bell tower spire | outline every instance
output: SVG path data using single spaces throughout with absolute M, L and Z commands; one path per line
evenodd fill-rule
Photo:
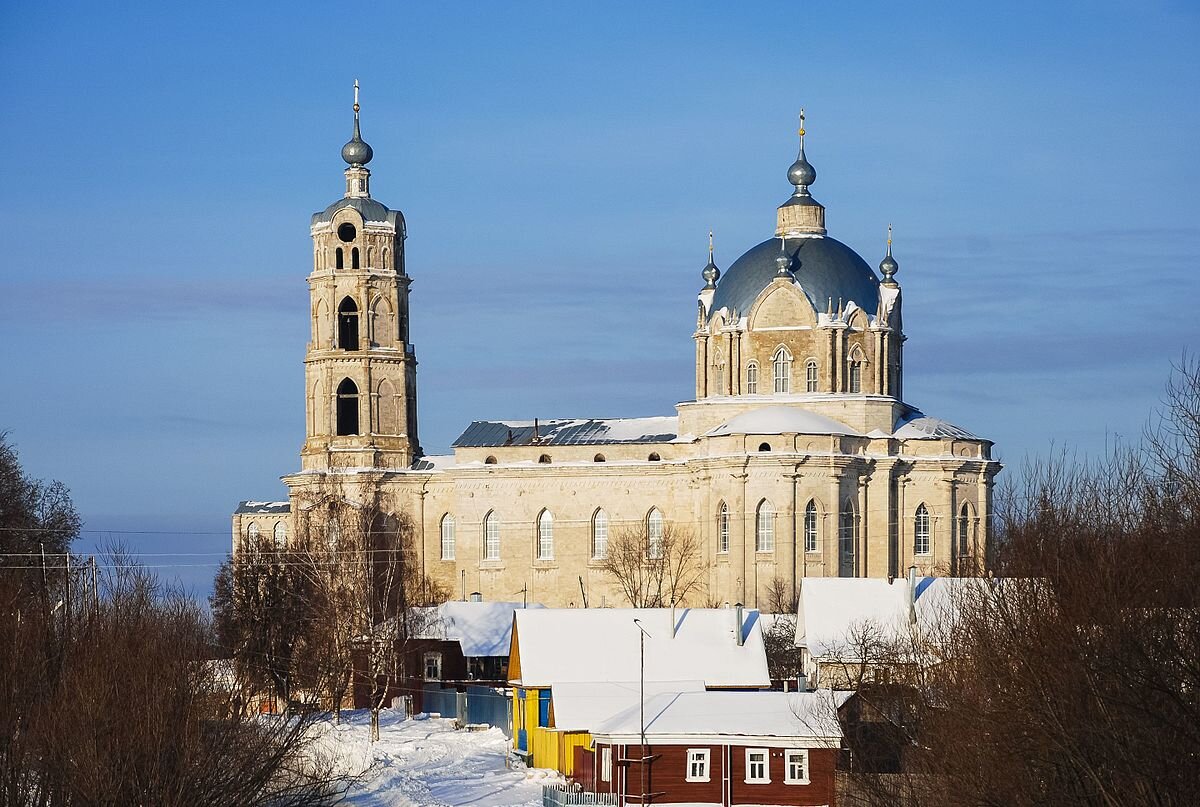
M 825 235 L 825 208 L 810 195 L 809 186 L 816 181 L 816 170 L 806 158 L 804 145 L 805 129 L 805 114 L 802 108 L 799 114 L 799 151 L 796 159 L 788 169 L 787 176 L 794 189 L 793 195 L 778 208 L 776 237 L 788 238 Z
M 360 125 L 359 83 L 356 78 L 354 83 L 353 124 L 353 136 L 342 148 L 341 155 L 349 167 L 345 170 L 346 182 L 346 197 L 355 198 L 370 198 L 369 183 L 370 171 L 365 166 L 373 157 L 373 149 L 361 138 Z

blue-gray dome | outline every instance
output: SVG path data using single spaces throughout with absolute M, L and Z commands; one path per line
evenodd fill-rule
M 378 201 L 368 197 L 345 197 L 334 202 L 323 211 L 312 215 L 311 225 L 330 222 L 338 211 L 347 208 L 352 208 L 358 212 L 365 222 L 385 222 L 394 226 L 398 234 L 403 235 L 405 226 L 403 214 L 398 211 L 390 210 Z
M 343 160 L 347 163 L 353 166 L 363 166 L 370 162 L 373 156 L 373 151 L 370 145 L 361 139 L 358 133 L 356 125 L 356 130 L 353 138 L 342 147 L 341 154 Z
M 869 314 L 876 314 L 879 280 L 865 261 L 849 247 L 831 237 L 786 238 L 785 249 L 791 260 L 791 274 L 800 284 L 816 311 L 824 312 L 831 297 L 836 308 L 839 299 L 845 302 L 853 301 Z M 714 311 L 722 307 L 736 310 L 742 315 L 746 314 L 761 293 L 778 275 L 776 260 L 780 253 L 779 238 L 772 238 L 752 248 L 733 263 L 720 280 L 711 306 Z

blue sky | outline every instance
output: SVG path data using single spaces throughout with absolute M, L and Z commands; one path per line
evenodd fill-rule
M 797 108 L 808 108 L 808 151 L 831 232 L 876 265 L 891 221 L 905 304 L 907 400 L 992 439 L 1010 465 L 1059 445 L 1094 454 L 1116 435 L 1136 436 L 1157 401 L 1171 361 L 1196 344 L 1194 253 L 1200 250 L 1199 13 L 1191 3 L 821 4 L 162 4 L 7 3 L 0 25 L 0 213 L 8 225 L 0 271 L 0 420 L 31 473 L 67 482 L 95 540 L 122 539 L 133 551 L 192 553 L 158 560 L 202 594 L 228 541 L 228 515 L 239 499 L 282 497 L 278 475 L 296 468 L 303 431 L 302 357 L 307 334 L 308 217 L 342 194 L 340 147 L 350 134 L 350 85 L 361 80 L 364 136 L 374 146 L 373 195 L 406 214 L 423 445 L 443 452 L 472 418 L 661 415 L 692 394 L 694 306 L 711 226 L 721 267 L 772 233 L 775 206 L 786 198 Z

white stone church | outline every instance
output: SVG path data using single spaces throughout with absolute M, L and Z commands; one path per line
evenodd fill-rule
M 290 490 L 288 503 L 242 502 L 233 517 L 233 536 L 273 535 L 280 544 L 310 524 L 313 494 L 333 483 L 351 499 L 377 491 L 391 511 L 406 513 L 414 527 L 416 558 L 425 573 L 464 598 L 477 591 L 485 600 L 508 600 L 517 592 L 549 606 L 628 604 L 601 565 L 611 536 L 639 527 L 651 546 L 666 531 L 688 530 L 699 540 L 703 585 L 688 597 L 692 605 L 738 602 L 765 608 L 770 588 L 792 591 L 808 576 L 897 577 L 914 564 L 921 574 L 977 572 L 986 564 L 994 477 L 1002 466 L 991 458 L 991 442 L 904 403 L 902 295 L 890 243 L 877 275 L 854 250 L 827 234 L 824 208 L 809 192 L 817 173 L 805 157 L 802 127 L 799 154 L 786 173 L 793 192 L 776 211 L 773 234 L 748 250 L 722 273 L 712 261 L 702 270 L 695 325 L 695 399 L 677 404 L 674 415 L 615 419 L 477 420 L 467 426 L 447 456 L 424 456 L 418 439 L 416 354 L 410 339 L 405 220 L 369 195 L 371 148 L 361 137 L 357 101 L 352 139 L 344 146 L 346 194 L 312 217 L 311 336 L 305 359 L 306 434 L 299 470 L 282 477 Z

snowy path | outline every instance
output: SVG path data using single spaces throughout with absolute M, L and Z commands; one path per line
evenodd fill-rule
M 362 780 L 346 794 L 346 803 L 358 807 L 457 807 L 468 804 L 483 807 L 541 807 L 541 783 L 558 774 L 543 770 L 509 769 L 504 766 L 510 742 L 497 728 L 479 732 L 455 731 L 451 720 L 438 718 L 402 720 L 386 709 L 381 716 L 381 741 L 369 743 L 369 711 L 346 711 L 339 727 L 326 720 L 318 725 L 317 752 L 336 755 L 347 774 L 362 775 Z

